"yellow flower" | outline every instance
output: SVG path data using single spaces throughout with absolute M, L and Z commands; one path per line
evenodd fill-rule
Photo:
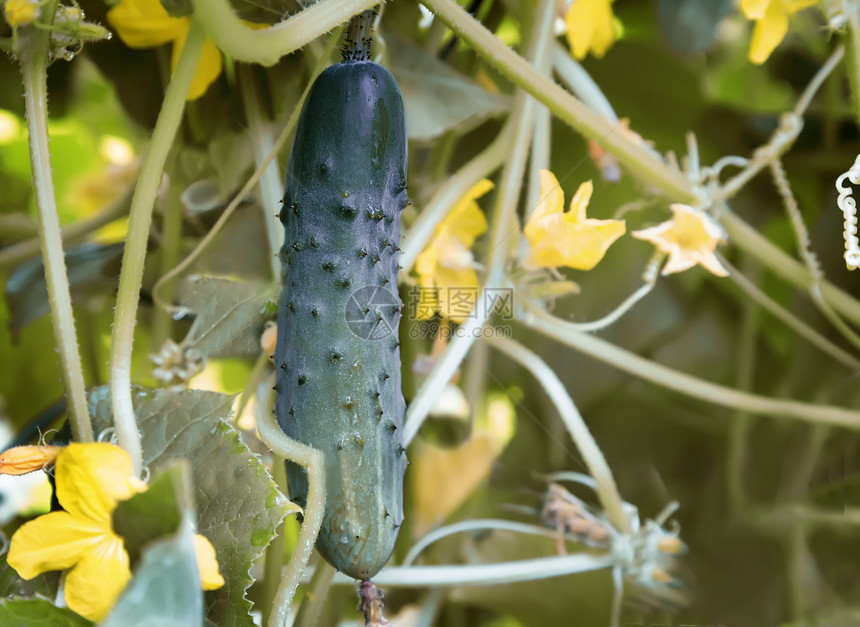
M 547 170 L 541 170 L 540 202 L 529 216 L 525 229 L 525 234 L 530 244 L 531 252 L 527 265 L 550 268 L 566 266 L 582 270 L 590 270 L 603 258 L 608 247 L 626 231 L 625 222 L 621 220 L 602 220 L 586 218 L 586 209 L 593 190 L 591 181 L 582 183 L 571 201 L 570 210 L 563 214 L 563 192 L 554 174 Z
M 57 497 L 64 510 L 46 514 L 21 526 L 12 537 L 7 560 L 23 579 L 31 579 L 44 572 L 54 570 L 67 570 L 64 593 L 67 605 L 77 613 L 93 621 L 99 621 L 105 617 L 131 576 L 129 558 L 122 538 L 114 532 L 112 525 L 113 512 L 118 503 L 145 489 L 145 485 L 133 476 L 131 459 L 125 451 L 113 445 L 104 443 L 71 443 L 58 455 L 55 472 Z M 204 587 L 215 584 L 220 578 L 211 545 L 201 536 L 194 544 L 198 551 L 198 565 Z M 202 552 L 197 546 L 202 542 L 210 546 Z
M 747 18 L 756 22 L 748 57 L 752 63 L 763 64 L 785 36 L 788 30 L 789 16 L 801 10 L 817 4 L 818 0 L 742 0 L 741 5 L 742 10 Z
M 671 208 L 674 214 L 673 219 L 653 227 L 631 233 L 636 238 L 652 242 L 659 250 L 669 255 L 669 259 L 662 271 L 663 275 L 684 271 L 698 264 L 717 276 L 727 276 L 728 272 L 719 262 L 715 255 L 716 245 L 726 239 L 721 227 L 703 212 L 682 204 L 672 204 Z
M 175 69 L 192 21 L 190 17 L 171 17 L 158 0 L 123 0 L 106 14 L 108 21 L 117 31 L 123 42 L 131 48 L 149 48 L 173 42 L 171 70 Z M 188 100 L 194 100 L 202 96 L 219 75 L 222 68 L 221 56 L 217 48 L 211 40 L 206 38 L 198 65 L 188 95 Z
M 420 291 L 418 307 L 416 314 L 417 319 L 429 319 L 438 311 L 449 320 L 459 323 L 465 322 L 477 303 L 479 284 L 473 256 L 470 249 L 477 237 L 486 231 L 487 223 L 483 213 L 475 200 L 493 188 L 493 182 L 483 178 L 465 194 L 436 228 L 433 237 L 424 250 L 416 259 L 416 269 Z
M 602 57 L 613 43 L 615 39 L 615 31 L 614 18 L 611 7 L 612 0 L 573 0 L 564 16 L 567 40 L 574 56 L 578 59 L 583 59 L 590 51 L 598 58 Z
M 34 0 L 5 0 L 3 7 L 7 23 L 12 27 L 21 26 L 28 24 L 35 20 L 39 15 L 40 11 L 39 7 Z

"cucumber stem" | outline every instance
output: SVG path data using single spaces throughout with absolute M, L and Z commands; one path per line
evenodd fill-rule
M 351 19 L 347 27 L 345 44 L 342 50 L 343 62 L 369 61 L 372 41 L 372 35 L 374 22 L 377 14 L 374 10 L 368 9 L 358 14 Z

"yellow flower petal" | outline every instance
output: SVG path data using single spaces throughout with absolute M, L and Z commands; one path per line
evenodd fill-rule
M 8 563 L 26 580 L 45 572 L 70 568 L 105 537 L 105 528 L 98 523 L 74 517 L 67 512 L 51 512 L 26 523 L 19 528 L 12 537 L 7 558 Z
M 200 98 L 221 73 L 222 65 L 221 54 L 210 38 L 206 37 L 187 98 L 190 101 Z M 177 64 L 188 33 L 187 28 L 176 36 L 172 52 L 171 65 L 171 71 L 174 71 Z
M 56 467 L 56 487 L 58 500 L 65 510 L 76 517 L 83 517 L 109 525 L 117 501 L 127 499 L 136 492 L 129 480 L 134 476 L 131 458 L 123 449 L 108 443 L 92 443 L 88 444 L 72 443 L 63 450 L 58 457 Z
M 586 209 L 593 192 L 593 185 L 591 180 L 581 183 L 571 202 L 568 220 L 577 223 L 584 223 L 586 219 Z
M 477 237 L 486 231 L 487 225 L 485 216 L 475 201 L 494 187 L 493 183 L 487 179 L 482 179 L 471 188 L 455 205 L 443 221 L 437 228 L 437 233 L 449 228 L 451 234 L 459 239 L 467 248 L 471 247 Z
M 749 59 L 754 63 L 759 64 L 764 63 L 788 32 L 789 16 L 801 10 L 817 4 L 817 0 L 743 0 L 740 5 L 747 19 L 756 20 L 755 27 L 749 52 Z
M 207 538 L 197 533 L 194 537 L 194 544 L 198 565 L 198 571 L 200 575 L 201 583 L 202 590 L 214 590 L 223 586 L 226 583 L 220 573 L 215 550 Z
M 447 216 L 437 226 L 429 243 L 416 259 L 415 269 L 417 274 L 420 291 L 416 315 L 417 319 L 429 319 L 436 310 L 454 322 L 464 322 L 475 307 L 479 283 L 474 267 L 474 260 L 470 249 L 477 237 L 487 230 L 486 218 L 475 200 L 493 188 L 493 182 L 483 178 L 471 188 L 454 206 Z
M 613 0 L 573 0 L 564 17 L 566 28 L 566 36 L 573 55 L 578 59 L 583 59 L 590 51 L 598 58 L 603 56 L 615 40 L 615 31 L 611 6 Z
M 582 270 L 591 270 L 601 261 L 608 249 L 626 230 L 624 221 L 614 220 L 586 220 L 586 224 L 576 224 L 564 219 L 564 216 L 555 216 L 545 221 L 545 232 L 533 248 L 531 262 L 542 267 L 555 267 L 564 266 Z
M 749 19 L 759 19 L 765 16 L 770 0 L 743 0 L 740 4 L 742 10 L 745 16 Z
M 441 301 L 439 310 L 442 315 L 452 321 L 461 324 L 466 321 L 475 309 L 479 292 L 479 282 L 476 272 L 473 268 L 459 269 L 453 269 L 438 267 L 434 276 L 434 286 L 440 289 L 439 294 Z
M 625 222 L 621 220 L 598 220 L 586 218 L 586 210 L 594 188 L 590 180 L 580 185 L 571 202 L 569 211 L 563 214 L 550 210 L 544 210 L 537 217 L 531 216 L 524 231 L 532 249 L 528 264 L 550 268 L 565 266 L 583 270 L 590 270 L 603 258 L 609 246 L 626 231 Z M 558 183 L 550 171 L 545 175 L 541 172 L 541 198 L 548 198 L 551 186 Z M 563 193 L 557 186 L 559 197 L 552 200 L 553 205 L 563 207 Z
M 103 539 L 93 550 L 87 552 L 79 562 L 67 573 L 65 581 L 65 598 L 69 608 L 88 619 L 98 622 L 106 616 L 131 577 L 128 555 L 119 536 L 111 534 Z
M 768 6 L 764 17 L 756 21 L 755 27 L 749 52 L 749 60 L 756 64 L 763 64 L 783 39 L 788 30 L 788 16 L 783 7 L 777 2 L 772 1 Z
M 532 238 L 542 219 L 547 216 L 557 214 L 561 214 L 564 210 L 564 202 L 563 191 L 554 174 L 548 170 L 541 170 L 539 174 L 540 176 L 540 190 L 539 195 L 540 199 L 536 207 L 529 215 L 524 231 L 527 237 Z
M 39 16 L 40 10 L 39 5 L 33 0 L 5 0 L 3 7 L 7 23 L 14 27 L 29 24 Z
M 131 48 L 147 48 L 162 45 L 174 40 L 182 33 L 187 33 L 190 26 L 190 18 L 179 18 L 171 17 L 158 0 L 124 0 L 107 12 L 107 20 L 116 30 L 123 42 Z
M 728 272 L 719 262 L 715 255 L 716 245 L 725 239 L 722 229 L 707 215 L 683 204 L 672 204 L 673 219 L 653 227 L 631 233 L 634 237 L 651 242 L 661 251 L 670 256 L 662 271 L 663 275 L 684 271 L 696 265 L 701 265 L 716 276 L 727 276 Z

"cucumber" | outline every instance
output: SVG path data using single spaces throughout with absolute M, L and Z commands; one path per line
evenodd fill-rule
M 404 111 L 399 87 L 390 72 L 367 58 L 368 37 L 362 35 L 344 49 L 343 61 L 324 70 L 315 81 L 301 111 L 289 159 L 281 219 L 286 233 L 281 254 L 283 277 L 278 316 L 276 409 L 280 426 L 286 434 L 321 451 L 325 456 L 326 508 L 316 547 L 328 562 L 351 577 L 367 580 L 379 571 L 390 557 L 403 519 L 403 477 L 407 461 L 400 431 L 406 406 L 402 395 L 398 325 L 402 306 L 397 291 L 401 211 L 408 203 L 406 188 L 407 148 Z M 304 508 L 306 504 L 307 482 L 305 470 L 287 461 L 290 497 Z

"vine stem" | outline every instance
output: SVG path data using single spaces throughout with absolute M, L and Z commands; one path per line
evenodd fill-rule
M 52 324 L 59 354 L 61 376 L 70 414 L 74 437 L 77 442 L 93 442 L 93 435 L 90 421 L 80 355 L 78 347 L 62 241 L 51 170 L 47 116 L 47 97 L 46 74 L 49 53 L 50 31 L 31 28 L 20 50 L 20 58 L 24 88 L 32 175 L 38 211 L 39 234 L 48 292 Z M 48 2 L 42 10 L 53 18 L 56 2 Z
M 570 555 L 495 563 L 446 566 L 417 566 L 384 568 L 373 579 L 375 584 L 393 587 L 431 587 L 478 586 L 497 585 L 537 580 L 608 568 L 613 566 L 612 558 L 608 556 L 594 556 L 586 554 Z M 338 573 L 333 581 L 337 584 L 354 583 L 354 580 Z
M 847 17 L 851 28 L 850 44 L 851 62 L 849 65 L 849 81 L 853 97 L 855 112 L 858 121 L 860 121 L 860 41 L 857 40 L 860 35 L 860 2 L 857 0 L 846 0 L 842 3 L 844 15 Z
M 140 436 L 135 419 L 131 393 L 131 362 L 134 331 L 153 207 L 167 157 L 181 120 L 186 99 L 205 39 L 205 33 L 198 21 L 193 19 L 178 64 L 169 83 L 148 150 L 144 158 L 133 197 L 129 216 L 128 233 L 123 256 L 115 314 L 112 330 L 110 357 L 110 389 L 113 414 L 119 443 L 131 456 L 135 474 L 139 476 L 142 469 L 142 458 Z
M 265 29 L 255 30 L 249 27 L 238 18 L 227 0 L 191 0 L 195 17 L 201 21 L 208 35 L 223 52 L 236 60 L 251 63 L 257 63 L 268 66 L 274 65 L 282 56 L 289 54 L 348 20 L 353 16 L 377 5 L 382 0 L 323 0 L 289 18 L 285 21 Z
M 263 215 L 270 251 L 270 266 L 274 282 L 280 284 L 281 272 L 281 264 L 278 253 L 283 243 L 284 233 L 282 225 L 277 217 L 276 209 L 279 201 L 283 198 L 283 178 L 279 170 L 277 160 L 266 158 L 275 150 L 275 142 L 264 115 L 260 101 L 258 87 L 253 68 L 243 65 L 239 70 L 239 84 L 251 138 L 256 166 L 263 171 L 259 183 Z M 263 163 L 268 163 L 264 168 Z
M 639 143 L 626 133 L 613 132 L 617 126 L 602 116 L 589 110 L 583 103 L 546 77 L 542 75 L 452 0 L 422 0 L 423 3 L 469 44 L 484 60 L 547 106 L 560 119 L 592 140 L 597 141 L 645 184 L 654 186 L 675 201 L 695 205 L 701 201 L 683 174 L 671 168 L 645 145 Z M 796 286 L 807 289 L 813 279 L 804 266 L 769 241 L 735 214 L 725 210 L 720 219 L 731 241 L 740 248 L 753 255 L 769 268 Z M 827 300 L 845 316 L 860 324 L 860 302 L 830 283 L 822 283 L 822 292 Z
M 504 278 L 504 262 L 507 258 L 504 240 L 517 229 L 513 225 L 534 119 L 535 101 L 521 90 L 516 97 L 509 122 L 513 135 L 510 146 L 511 154 L 506 163 L 499 186 L 498 198 L 493 216 L 487 276 L 481 292 L 501 286 Z M 476 301 L 476 307 L 464 324 L 455 331 L 457 335 L 422 385 L 406 412 L 404 427 L 404 446 L 408 446 L 417 434 L 424 421 L 438 398 L 438 391 L 451 379 L 477 338 L 481 335 L 490 313 Z M 552 23 L 551 17 L 554 0 L 543 0 L 537 10 L 538 17 L 530 37 L 529 55 L 541 63 L 549 47 L 546 36 Z
M 290 608 L 294 596 L 312 552 L 322 523 L 325 506 L 325 478 L 324 457 L 322 453 L 287 436 L 275 422 L 272 413 L 265 409 L 272 406 L 270 390 L 266 397 L 257 425 L 260 437 L 274 453 L 306 468 L 308 480 L 307 501 L 302 525 L 295 550 L 283 576 L 268 623 L 268 627 L 285 627 L 289 624 Z
M 587 137 L 597 142 L 644 181 L 654 185 L 677 200 L 695 203 L 697 200 L 684 176 L 668 167 L 643 144 L 639 144 L 624 134 L 615 132 L 617 125 L 600 114 L 593 112 L 581 102 L 547 77 L 542 75 L 525 59 L 517 54 L 464 10 L 453 0 L 422 0 L 423 4 L 429 8 L 491 65 L 547 106 L 561 119 Z
M 544 389 L 554 404 L 561 419 L 582 456 L 590 474 L 596 482 L 596 493 L 611 523 L 620 533 L 625 534 L 631 532 L 628 517 L 625 513 L 620 495 L 610 467 L 567 390 L 554 371 L 537 354 L 515 341 L 499 337 L 486 340 L 492 347 L 502 352 L 528 370 Z
M 566 328 L 566 323 L 527 303 L 527 311 L 517 318 L 526 325 L 575 349 L 631 374 L 664 387 L 713 404 L 745 411 L 751 413 L 800 420 L 816 424 L 829 424 L 854 429 L 860 429 L 860 411 L 833 406 L 812 404 L 788 400 L 777 400 L 748 393 L 712 383 L 653 362 L 597 337 Z
M 403 561 L 402 567 L 411 566 L 422 552 L 431 545 L 444 538 L 458 533 L 494 530 L 499 530 L 528 535 L 547 537 L 556 541 L 559 537 L 559 532 L 555 529 L 520 522 L 501 519 L 473 519 L 462 521 L 433 530 L 418 540 L 410 549 Z
M 722 256 L 718 254 L 718 260 L 729 272 L 729 278 L 752 300 L 777 318 L 814 346 L 840 363 L 853 370 L 860 370 L 860 360 L 832 342 L 823 335 L 780 305 L 760 289 L 756 284 L 743 274 Z

